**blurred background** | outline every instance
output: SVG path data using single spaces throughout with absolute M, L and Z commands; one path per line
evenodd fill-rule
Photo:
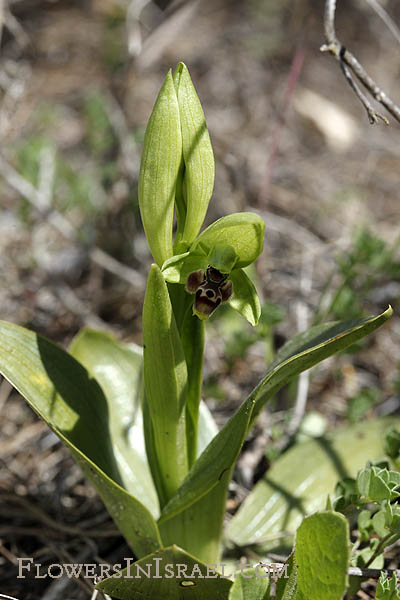
M 317 322 L 379 314 L 390 302 L 397 313 L 385 327 L 352 350 L 322 364 L 304 383 L 308 415 L 301 426 L 316 435 L 341 424 L 399 412 L 400 281 L 399 124 L 389 115 L 390 126 L 369 124 L 365 111 L 343 77 L 336 60 L 318 50 L 323 43 L 323 3 L 309 0 L 187 0 L 0 0 L 0 316 L 35 330 L 66 347 L 82 326 L 109 330 L 121 339 L 141 343 L 141 313 L 146 274 L 151 261 L 140 221 L 136 188 L 145 126 L 166 71 L 181 60 L 187 64 L 204 109 L 216 159 L 216 182 L 206 224 L 227 213 L 252 209 L 264 217 L 267 230 L 265 249 L 253 271 L 264 307 L 260 326 L 254 330 L 235 314 L 221 308 L 208 323 L 204 395 L 218 422 L 223 423 L 262 375 L 276 348 L 291 336 Z M 56 438 L 4 380 L 0 392 L 0 592 L 50 600 L 63 595 L 46 580 L 31 582 L 29 591 L 15 580 L 16 556 L 42 556 L 43 562 L 89 556 L 113 558 L 124 552 L 101 503 Z M 355 54 L 380 87 L 400 103 L 399 43 L 366 0 L 338 3 L 336 24 L 339 40 Z M 300 391 L 295 385 L 281 393 L 249 441 L 237 478 L 249 488 L 284 446 Z M 109 537 L 76 539 L 56 526 L 60 523 L 91 529 L 111 527 Z M 86 582 L 68 582 L 68 598 L 87 598 L 92 593 Z M 380 2 L 399 25 L 400 5 L 394 0 Z

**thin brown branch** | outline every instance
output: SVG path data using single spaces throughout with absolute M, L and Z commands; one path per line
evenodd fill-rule
M 340 58 L 339 62 L 343 73 L 350 86 L 353 90 L 365 108 L 367 112 L 370 123 L 373 124 L 377 122 L 379 118 L 384 121 L 387 126 L 389 123 L 388 119 L 376 111 L 375 110 L 367 97 L 361 90 L 354 80 L 350 71 L 349 67 L 347 66 L 342 58 Z
M 347 81 L 365 108 L 371 125 L 381 119 L 387 124 L 388 120 L 374 109 L 368 99 L 355 82 L 352 73 L 365 88 L 372 97 L 378 102 L 400 123 L 400 108 L 376 83 L 352 53 L 343 46 L 336 36 L 335 23 L 336 0 L 326 0 L 324 18 L 324 26 L 326 42 L 320 49 L 324 52 L 330 52 L 339 62 L 342 71 Z

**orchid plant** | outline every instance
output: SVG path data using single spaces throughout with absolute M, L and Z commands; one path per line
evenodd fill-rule
M 144 229 L 154 262 L 149 271 L 143 309 L 143 349 L 117 340 L 108 334 L 91 330 L 80 331 L 67 352 L 36 333 L 11 323 L 0 322 L 0 370 L 71 450 L 71 454 L 98 491 L 109 512 L 134 553 L 139 565 L 162 561 L 197 569 L 198 578 L 190 586 L 180 578 L 134 579 L 121 572 L 99 583 L 97 589 L 123 600 L 154 600 L 160 597 L 179 598 L 186 594 L 198 599 L 212 597 L 220 600 L 238 597 L 231 579 L 204 577 L 211 563 L 216 566 L 221 556 L 226 497 L 234 466 L 246 437 L 258 414 L 279 389 L 300 373 L 372 332 L 389 318 L 392 310 L 366 320 L 321 324 L 297 335 L 279 351 L 265 376 L 219 432 L 201 396 L 205 322 L 225 302 L 255 326 L 262 312 L 256 290 L 245 270 L 263 251 L 265 224 L 259 215 L 247 212 L 225 215 L 201 231 L 214 185 L 214 157 L 203 111 L 186 66 L 180 62 L 174 73 L 168 72 L 157 98 L 146 130 L 139 180 L 139 203 Z

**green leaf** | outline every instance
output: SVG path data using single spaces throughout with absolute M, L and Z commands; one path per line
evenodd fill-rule
M 96 585 L 96 589 L 119 600 L 157 600 L 161 598 L 169 600 L 203 600 L 207 598 L 215 600 L 228 600 L 229 590 L 232 586 L 232 582 L 218 575 L 215 571 L 217 565 L 205 564 L 175 545 L 153 553 L 134 563 L 114 576 L 104 580 Z
M 198 439 L 197 456 L 201 456 L 200 455 L 210 442 L 218 433 L 218 428 L 212 414 L 204 401 L 201 401 L 200 404 L 199 414 L 198 429 Z
M 381 510 L 374 514 L 374 515 L 372 519 L 373 526 L 376 533 L 381 537 L 385 537 L 389 532 L 389 527 L 387 527 L 386 518 L 386 511 L 382 510 Z
M 390 316 L 391 311 L 387 311 L 382 316 L 361 322 L 358 326 L 351 322 L 352 327 L 348 329 L 349 323 L 330 325 L 325 326 L 325 330 L 319 328 L 317 338 L 313 330 L 309 336 L 301 335 L 299 343 L 290 345 L 289 358 L 283 350 L 280 355 L 283 359 L 282 363 L 274 364 L 267 376 L 242 405 L 231 419 L 213 440 L 190 470 L 182 485 L 164 508 L 159 521 L 162 538 L 166 545 L 172 543 L 171 535 L 175 532 L 175 541 L 204 560 L 208 560 L 207 551 L 215 553 L 222 525 L 223 513 L 220 506 L 225 500 L 227 488 L 233 467 L 249 427 L 254 417 L 254 411 L 257 407 L 261 409 L 264 403 L 293 376 L 354 341 L 380 325 Z M 213 548 L 203 548 L 202 543 L 204 532 L 197 524 L 201 521 L 198 517 L 205 508 L 215 511 Z M 264 506 L 259 508 L 258 515 L 253 516 L 252 523 L 258 522 L 267 513 Z M 324 337 L 327 332 L 336 334 L 333 339 Z M 242 530 L 246 531 L 247 523 L 242 524 Z M 213 507 L 209 502 L 213 495 Z M 296 355 L 296 349 L 301 351 Z M 173 518 L 173 523 L 167 524 Z M 195 543 L 196 550 L 192 549 Z
M 181 486 L 162 512 L 159 523 L 162 539 L 167 546 L 174 540 L 186 550 L 191 552 L 206 562 L 214 562 L 218 560 L 220 549 L 220 541 L 225 510 L 226 495 L 233 469 L 244 440 L 253 405 L 253 400 L 249 399 L 238 410 L 219 433 L 215 436 L 192 467 Z
M 143 330 L 145 400 L 148 410 L 144 410 L 144 419 L 150 419 L 150 424 L 145 423 L 146 445 L 148 451 L 149 461 L 161 506 L 169 500 L 181 484 L 188 470 L 185 413 L 185 404 L 187 388 L 187 371 L 184 353 L 174 317 L 166 283 L 159 268 L 155 264 L 150 268 L 144 302 L 142 322 Z
M 136 554 L 142 556 L 157 549 L 161 544 L 157 526 L 149 510 L 123 488 L 123 474 L 114 454 L 109 415 L 112 409 L 108 405 L 108 399 L 95 379 L 90 377 L 85 368 L 70 355 L 48 340 L 28 330 L 11 323 L 0 322 L 0 373 L 12 383 L 35 411 L 52 429 L 69 448 L 74 458 L 95 487 L 117 525 Z
M 357 488 L 360 495 L 365 497 L 370 501 L 376 501 L 389 500 L 399 496 L 399 493 L 392 490 L 393 487 L 397 485 L 395 481 L 390 485 L 388 485 L 389 482 L 390 472 L 385 469 L 379 469 L 375 467 L 369 467 L 360 471 L 357 477 Z
M 274 538 L 283 531 L 288 532 L 288 543 L 305 515 L 324 508 L 326 500 L 326 494 L 333 491 L 338 480 L 350 476 L 355 477 L 358 471 L 365 463 L 367 457 L 372 460 L 378 460 L 384 455 L 383 442 L 383 434 L 388 427 L 400 423 L 400 418 L 387 417 L 379 420 L 363 423 L 339 429 L 320 438 L 296 444 L 277 460 L 254 488 L 230 522 L 227 531 L 228 537 L 239 546 L 258 544 L 266 551 L 278 545 Z
M 347 583 L 347 574 L 350 556 L 348 522 L 343 515 L 333 512 L 320 512 L 304 519 L 296 534 L 296 560 L 298 567 L 296 600 L 341 600 L 346 589 Z
M 254 285 L 243 269 L 237 269 L 232 272 L 229 277 L 233 283 L 233 297 L 228 301 L 229 305 L 247 319 L 251 325 L 256 326 L 261 314 L 261 308 L 258 296 Z
M 371 523 L 371 512 L 368 510 L 362 510 L 358 516 L 357 522 L 358 526 L 359 531 L 367 529 Z
M 223 473 L 217 484 L 192 504 L 174 516 L 159 524 L 160 531 L 163 542 L 167 545 L 177 541 L 183 547 L 208 564 L 219 562 L 221 550 L 221 533 L 226 511 L 226 496 L 233 469 L 231 469 Z
M 223 217 L 214 222 L 202 232 L 194 243 L 191 250 L 195 252 L 201 251 L 208 255 L 212 252 L 215 245 L 218 244 L 230 246 L 236 254 L 238 259 L 235 265 L 235 269 L 244 267 L 255 261 L 263 249 L 265 226 L 263 219 L 254 213 L 246 212 L 234 213 Z
M 296 600 L 297 584 L 297 567 L 295 551 L 293 551 L 287 560 L 284 568 L 285 572 L 285 576 L 279 577 L 276 587 L 276 600 Z M 287 574 L 288 578 L 285 578 Z
M 400 432 L 394 429 L 390 429 L 386 434 L 385 439 L 385 449 L 386 453 L 390 458 L 395 459 L 399 458 L 400 450 Z
M 253 392 L 256 398 L 256 404 L 252 417 L 253 422 L 267 401 L 277 393 L 283 386 L 291 381 L 294 377 L 323 360 L 361 339 L 385 323 L 392 315 L 393 311 L 390 306 L 385 312 L 378 316 L 366 319 L 329 323 L 318 325 L 297 335 L 282 347 L 272 364 L 269 368 L 267 374 Z
M 268 575 L 261 575 L 260 569 L 247 569 L 239 573 L 235 579 L 229 592 L 229 596 L 228 600 L 269 600 L 270 597 L 269 592 L 269 584 Z
M 377 583 L 375 600 L 400 600 L 400 585 L 398 585 L 395 573 L 390 579 L 387 574 L 388 573 L 382 572 Z
M 180 62 L 177 66 L 174 75 L 174 82 L 178 101 L 181 125 L 184 165 L 183 184 L 186 201 L 186 216 L 182 238 L 182 242 L 189 247 L 199 232 L 204 220 L 212 193 L 214 184 L 214 158 L 209 134 L 207 128 L 203 111 L 186 66 Z
M 182 138 L 178 102 L 172 77 L 171 71 L 169 71 L 160 90 L 146 129 L 139 176 L 139 203 L 142 220 L 149 246 L 155 261 L 160 266 L 173 254 L 172 243 L 172 235 L 175 193 L 182 154 Z
M 87 370 L 90 375 L 97 380 L 107 400 L 109 412 L 108 419 L 110 433 L 114 453 L 124 487 L 127 491 L 137 496 L 150 511 L 154 517 L 158 516 L 159 509 L 157 496 L 146 457 L 140 401 L 140 395 L 143 357 L 141 347 L 131 348 L 117 341 L 112 335 L 99 331 L 84 329 L 74 338 L 69 351 Z
M 160 522 L 166 521 L 194 503 L 213 488 L 218 485 L 224 474 L 231 469 L 241 449 L 243 438 L 252 410 L 254 402 L 252 399 L 248 399 L 233 416 L 210 443 L 195 463 L 180 487 L 161 512 Z

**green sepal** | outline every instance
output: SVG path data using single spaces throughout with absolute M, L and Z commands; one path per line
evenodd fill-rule
M 250 324 L 254 326 L 257 324 L 261 314 L 261 308 L 259 299 L 254 285 L 243 269 L 237 269 L 230 274 L 229 278 L 233 283 L 233 295 L 228 303 L 231 307 L 245 317 Z
M 171 71 L 169 71 L 162 86 L 156 101 L 146 129 L 139 176 L 139 205 L 143 224 L 149 246 L 155 261 L 160 266 L 173 254 L 172 237 L 175 194 L 182 155 L 182 138 L 178 102 L 172 77 Z
M 186 204 L 186 216 L 182 234 L 180 236 L 181 223 L 179 225 L 176 243 L 183 242 L 188 248 L 199 232 L 204 220 L 212 193 L 214 184 L 214 175 L 215 169 L 213 151 L 202 107 L 185 64 L 181 62 L 177 65 L 173 79 L 178 100 L 182 137 L 182 147 L 184 163 L 183 184 L 183 198 Z M 183 213 L 182 206 L 179 213 Z
M 248 212 L 234 213 L 223 217 L 214 222 L 201 233 L 191 248 L 192 251 L 197 252 L 201 251 L 208 256 L 217 244 L 228 246 L 234 251 L 237 257 L 237 261 L 235 264 L 235 269 L 244 267 L 255 261 L 262 251 L 264 241 L 265 223 L 258 215 Z
M 203 253 L 185 252 L 185 253 L 173 256 L 162 265 L 162 273 L 166 281 L 170 283 L 176 283 L 185 284 L 190 273 L 199 269 L 205 270 L 208 265 L 208 257 Z
M 152 265 L 149 273 L 143 308 L 143 330 L 145 401 L 149 410 L 143 410 L 144 419 L 150 419 L 151 425 L 145 423 L 146 441 L 147 447 L 152 446 L 150 453 L 150 464 L 161 507 L 175 493 L 187 473 L 188 467 L 185 415 L 185 397 L 187 389 L 187 371 L 184 353 L 173 313 L 166 283 L 160 270 L 156 265 Z M 154 464 L 155 459 L 158 464 Z
M 238 260 L 236 253 L 232 247 L 224 243 L 216 243 L 212 248 L 208 256 L 208 263 L 213 267 L 222 273 L 226 274 L 231 272 L 234 268 Z

